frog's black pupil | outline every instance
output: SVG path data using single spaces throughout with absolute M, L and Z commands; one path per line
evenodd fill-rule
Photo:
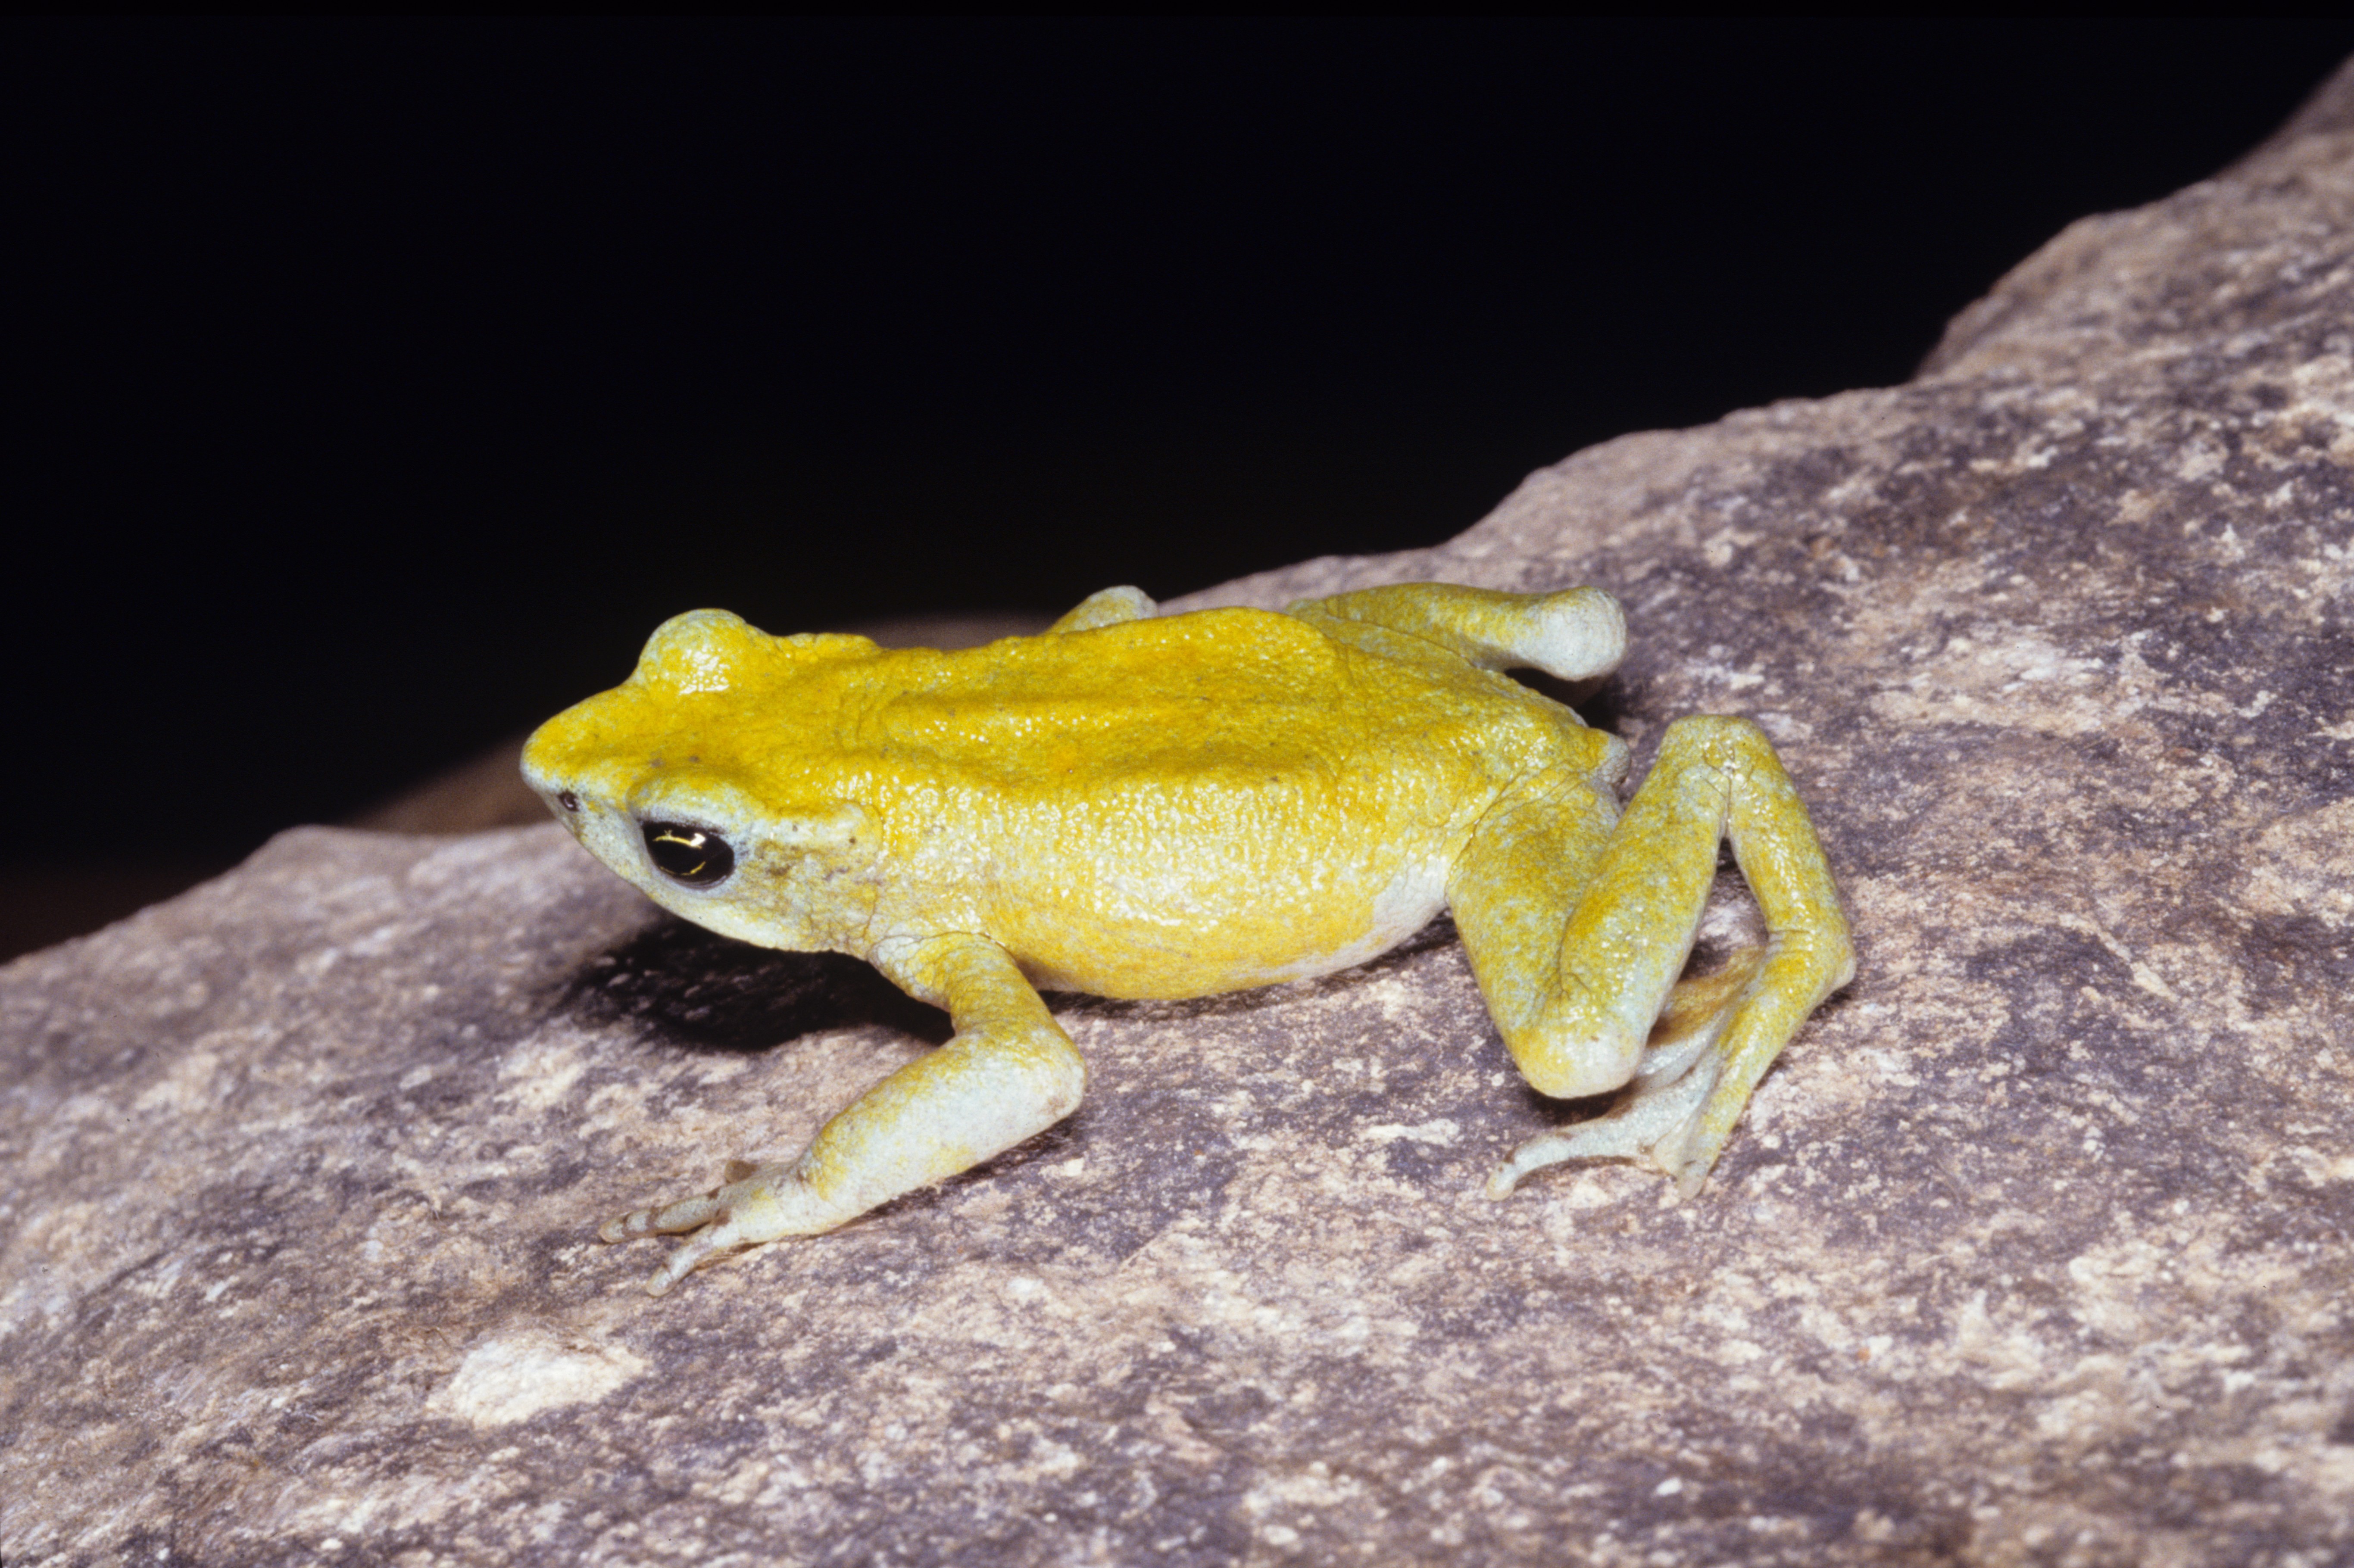
M 671 878 L 692 887 L 709 887 L 725 879 L 733 870 L 735 855 L 725 839 L 708 830 L 679 822 L 648 821 L 642 827 L 649 855 L 658 868 Z
M 579 803 L 577 796 L 570 790 L 559 791 L 557 800 L 565 811 L 577 813 L 579 809 Z

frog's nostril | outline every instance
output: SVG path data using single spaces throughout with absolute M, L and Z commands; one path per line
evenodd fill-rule
M 577 813 L 579 809 L 579 802 L 576 794 L 568 790 L 559 791 L 557 799 L 558 803 L 566 812 Z
M 710 887 L 726 879 L 734 869 L 735 856 L 730 845 L 717 833 L 685 823 L 650 821 L 642 824 L 642 832 L 650 858 L 665 875 L 690 887 Z

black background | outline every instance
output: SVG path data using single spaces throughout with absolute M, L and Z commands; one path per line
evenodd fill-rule
M 779 631 L 931 609 L 1059 609 L 1115 581 L 1166 597 L 1310 555 L 1436 543 L 1472 523 L 1527 471 L 1626 429 L 1698 423 L 1754 403 L 1903 380 L 1953 313 L 2074 217 L 2148 201 L 2218 169 L 2271 132 L 2354 45 L 2354 24 L 1808 25 L 345 23 L 30 25 L 0 29 L 6 157 L 8 725 L 5 863 L 69 872 L 147 857 L 234 857 L 283 824 L 343 817 L 624 675 L 645 632 L 672 611 L 720 604 Z

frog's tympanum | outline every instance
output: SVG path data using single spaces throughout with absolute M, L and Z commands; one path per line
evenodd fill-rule
M 1039 995 L 1042 989 L 1176 1000 L 1320 975 L 1364 962 L 1450 909 L 1490 1017 L 1527 1082 L 1549 1097 L 1628 1092 L 1608 1114 L 1522 1145 L 1488 1182 L 1499 1198 L 1536 1168 L 1586 1156 L 1641 1157 L 1698 1191 L 1764 1073 L 1809 1012 L 1853 973 L 1848 929 L 1816 832 L 1766 736 L 1745 720 L 1697 715 L 1670 726 L 1648 779 L 1621 809 L 1628 746 L 1498 672 L 1527 666 L 1574 682 L 1612 671 L 1626 644 L 1619 606 L 1593 588 L 1529 597 L 1455 586 L 1410 584 L 1298 602 L 1283 613 L 1228 608 L 1164 617 L 1134 588 L 1097 593 L 1044 633 L 957 652 L 883 649 L 855 635 L 768 636 L 725 611 L 683 614 L 656 630 L 629 681 L 548 721 L 525 748 L 525 779 L 594 856 L 680 916 L 751 944 L 853 954 L 953 1019 L 953 1038 L 867 1089 L 790 1161 L 730 1171 L 726 1186 L 607 1223 L 604 1239 L 694 1232 L 648 1284 L 658 1295 L 706 1260 L 759 1243 L 819 1233 L 1028 1139 L 1079 1106 L 1087 1067 Z M 1767 940 L 1713 974 L 1680 982 L 1726 838 L 1762 912 Z

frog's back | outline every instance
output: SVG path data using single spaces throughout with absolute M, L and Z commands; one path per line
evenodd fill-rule
M 1299 618 L 1255 609 L 1225 609 L 1002 641 L 968 651 L 885 650 L 863 638 L 823 634 L 770 637 L 720 611 L 681 616 L 655 633 L 630 682 L 561 715 L 534 739 L 571 777 L 593 779 L 618 799 L 645 778 L 689 772 L 730 783 L 785 816 L 845 802 L 928 814 L 923 800 L 972 808 L 985 796 L 1005 810 L 1138 791 L 1313 789 L 1344 777 L 1420 778 L 1426 786 L 1468 795 L 1565 761 L 1576 766 L 1601 742 L 1564 708 L 1439 649 L 1402 638 L 1389 653 L 1337 640 Z
M 1089 630 L 1016 639 L 947 654 L 915 649 L 884 653 L 842 696 L 860 715 L 843 758 L 982 789 L 1094 791 L 1132 781 L 1282 777 L 1459 761 L 1517 774 L 1554 745 L 1574 716 L 1511 683 L 1441 655 L 1425 663 L 1387 658 L 1341 643 L 1289 615 L 1237 608 L 1131 621 Z

